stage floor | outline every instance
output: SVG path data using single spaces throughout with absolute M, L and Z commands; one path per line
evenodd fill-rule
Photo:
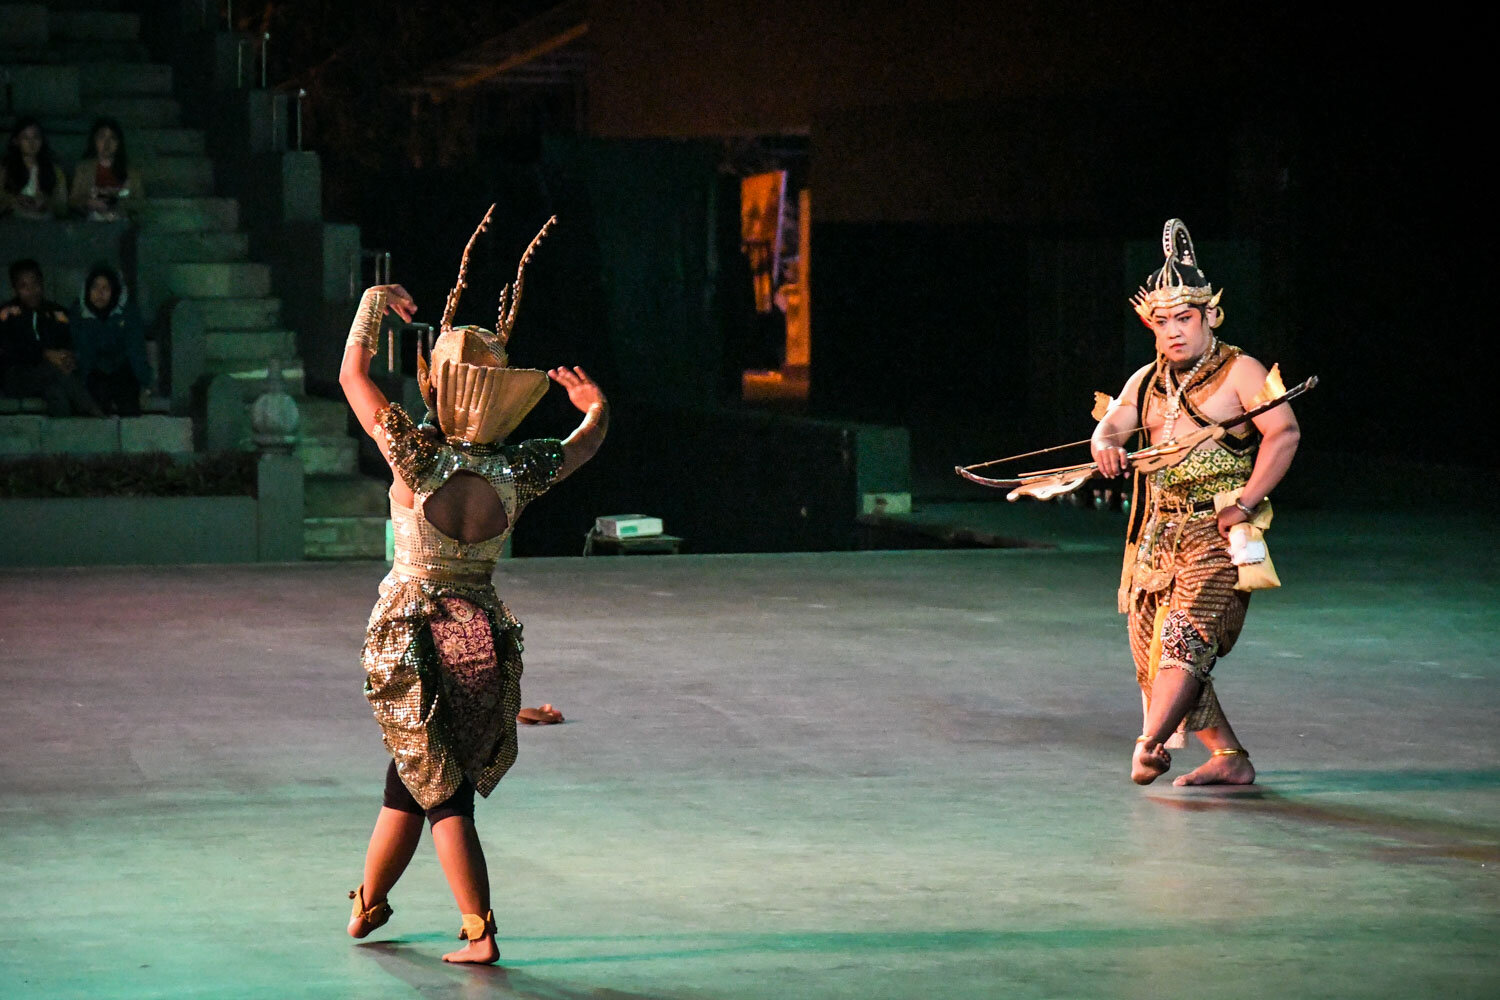
M 108 998 L 833 998 L 1492 997 L 1500 994 L 1500 577 L 1493 517 L 1379 518 L 1285 512 L 1271 535 L 1285 590 L 1256 596 L 1242 643 L 1218 668 L 1220 697 L 1260 769 L 1261 784 L 1234 792 L 1133 786 L 1125 774 L 1140 707 L 1115 601 L 1117 543 L 1028 550 L 537 560 L 504 563 L 496 584 L 527 628 L 525 704 L 556 703 L 568 724 L 521 730 L 521 761 L 477 815 L 493 876 L 503 969 L 443 966 L 460 921 L 427 842 L 393 896 L 394 919 L 361 944 L 343 933 L 387 762 L 361 692 L 357 649 L 383 566 L 365 564 L 0 571 L 0 829 L 0 996 Z M 1178 771 L 1203 759 L 1197 747 L 1178 753 Z

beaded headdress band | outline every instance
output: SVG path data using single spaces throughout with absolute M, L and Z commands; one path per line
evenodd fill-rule
M 1191 237 L 1184 223 L 1179 219 L 1171 219 L 1165 224 L 1162 237 L 1162 246 L 1165 259 L 1163 266 L 1147 278 L 1145 283 L 1129 301 L 1144 324 L 1151 328 L 1153 312 L 1158 309 L 1169 309 L 1184 304 L 1204 306 L 1215 311 L 1209 322 L 1212 328 L 1222 323 L 1223 313 L 1219 306 L 1222 289 L 1216 292 L 1200 269 Z

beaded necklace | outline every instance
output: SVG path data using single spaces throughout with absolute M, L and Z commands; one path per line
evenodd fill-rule
M 1185 376 L 1177 382 L 1175 390 L 1167 402 L 1162 429 L 1162 441 L 1174 440 L 1175 423 L 1180 411 L 1181 399 L 1186 389 L 1218 347 L 1218 339 L 1214 335 L 1209 346 Z M 1167 368 L 1167 379 L 1169 383 L 1173 381 L 1172 372 Z

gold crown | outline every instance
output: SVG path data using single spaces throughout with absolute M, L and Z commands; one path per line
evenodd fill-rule
M 1200 305 L 1217 311 L 1210 324 L 1215 328 L 1222 322 L 1223 313 L 1219 306 L 1222 289 L 1216 292 L 1199 267 L 1191 237 L 1184 223 L 1179 219 L 1170 219 L 1164 226 L 1162 244 L 1165 260 L 1161 269 L 1151 275 L 1129 300 L 1143 323 L 1151 328 L 1153 312 L 1158 309 L 1169 309 L 1182 304 Z M 1184 270 L 1190 270 L 1194 277 L 1203 279 L 1201 285 L 1189 284 L 1184 277 Z

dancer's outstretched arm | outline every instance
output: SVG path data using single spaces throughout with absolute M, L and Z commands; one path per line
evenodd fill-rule
M 570 400 L 585 416 L 581 423 L 563 442 L 564 460 L 557 477 L 557 482 L 567 477 L 594 456 L 606 436 L 609 419 L 608 403 L 602 391 L 581 367 L 559 367 L 548 372 L 549 376 L 567 391 Z
M 339 377 L 341 387 L 363 430 L 373 436 L 384 452 L 387 445 L 382 436 L 373 434 L 375 416 L 389 404 L 385 395 L 369 376 L 369 366 L 377 348 L 382 316 L 389 311 L 394 311 L 409 323 L 417 308 L 410 295 L 399 284 L 369 287 L 364 293 L 350 329 Z

